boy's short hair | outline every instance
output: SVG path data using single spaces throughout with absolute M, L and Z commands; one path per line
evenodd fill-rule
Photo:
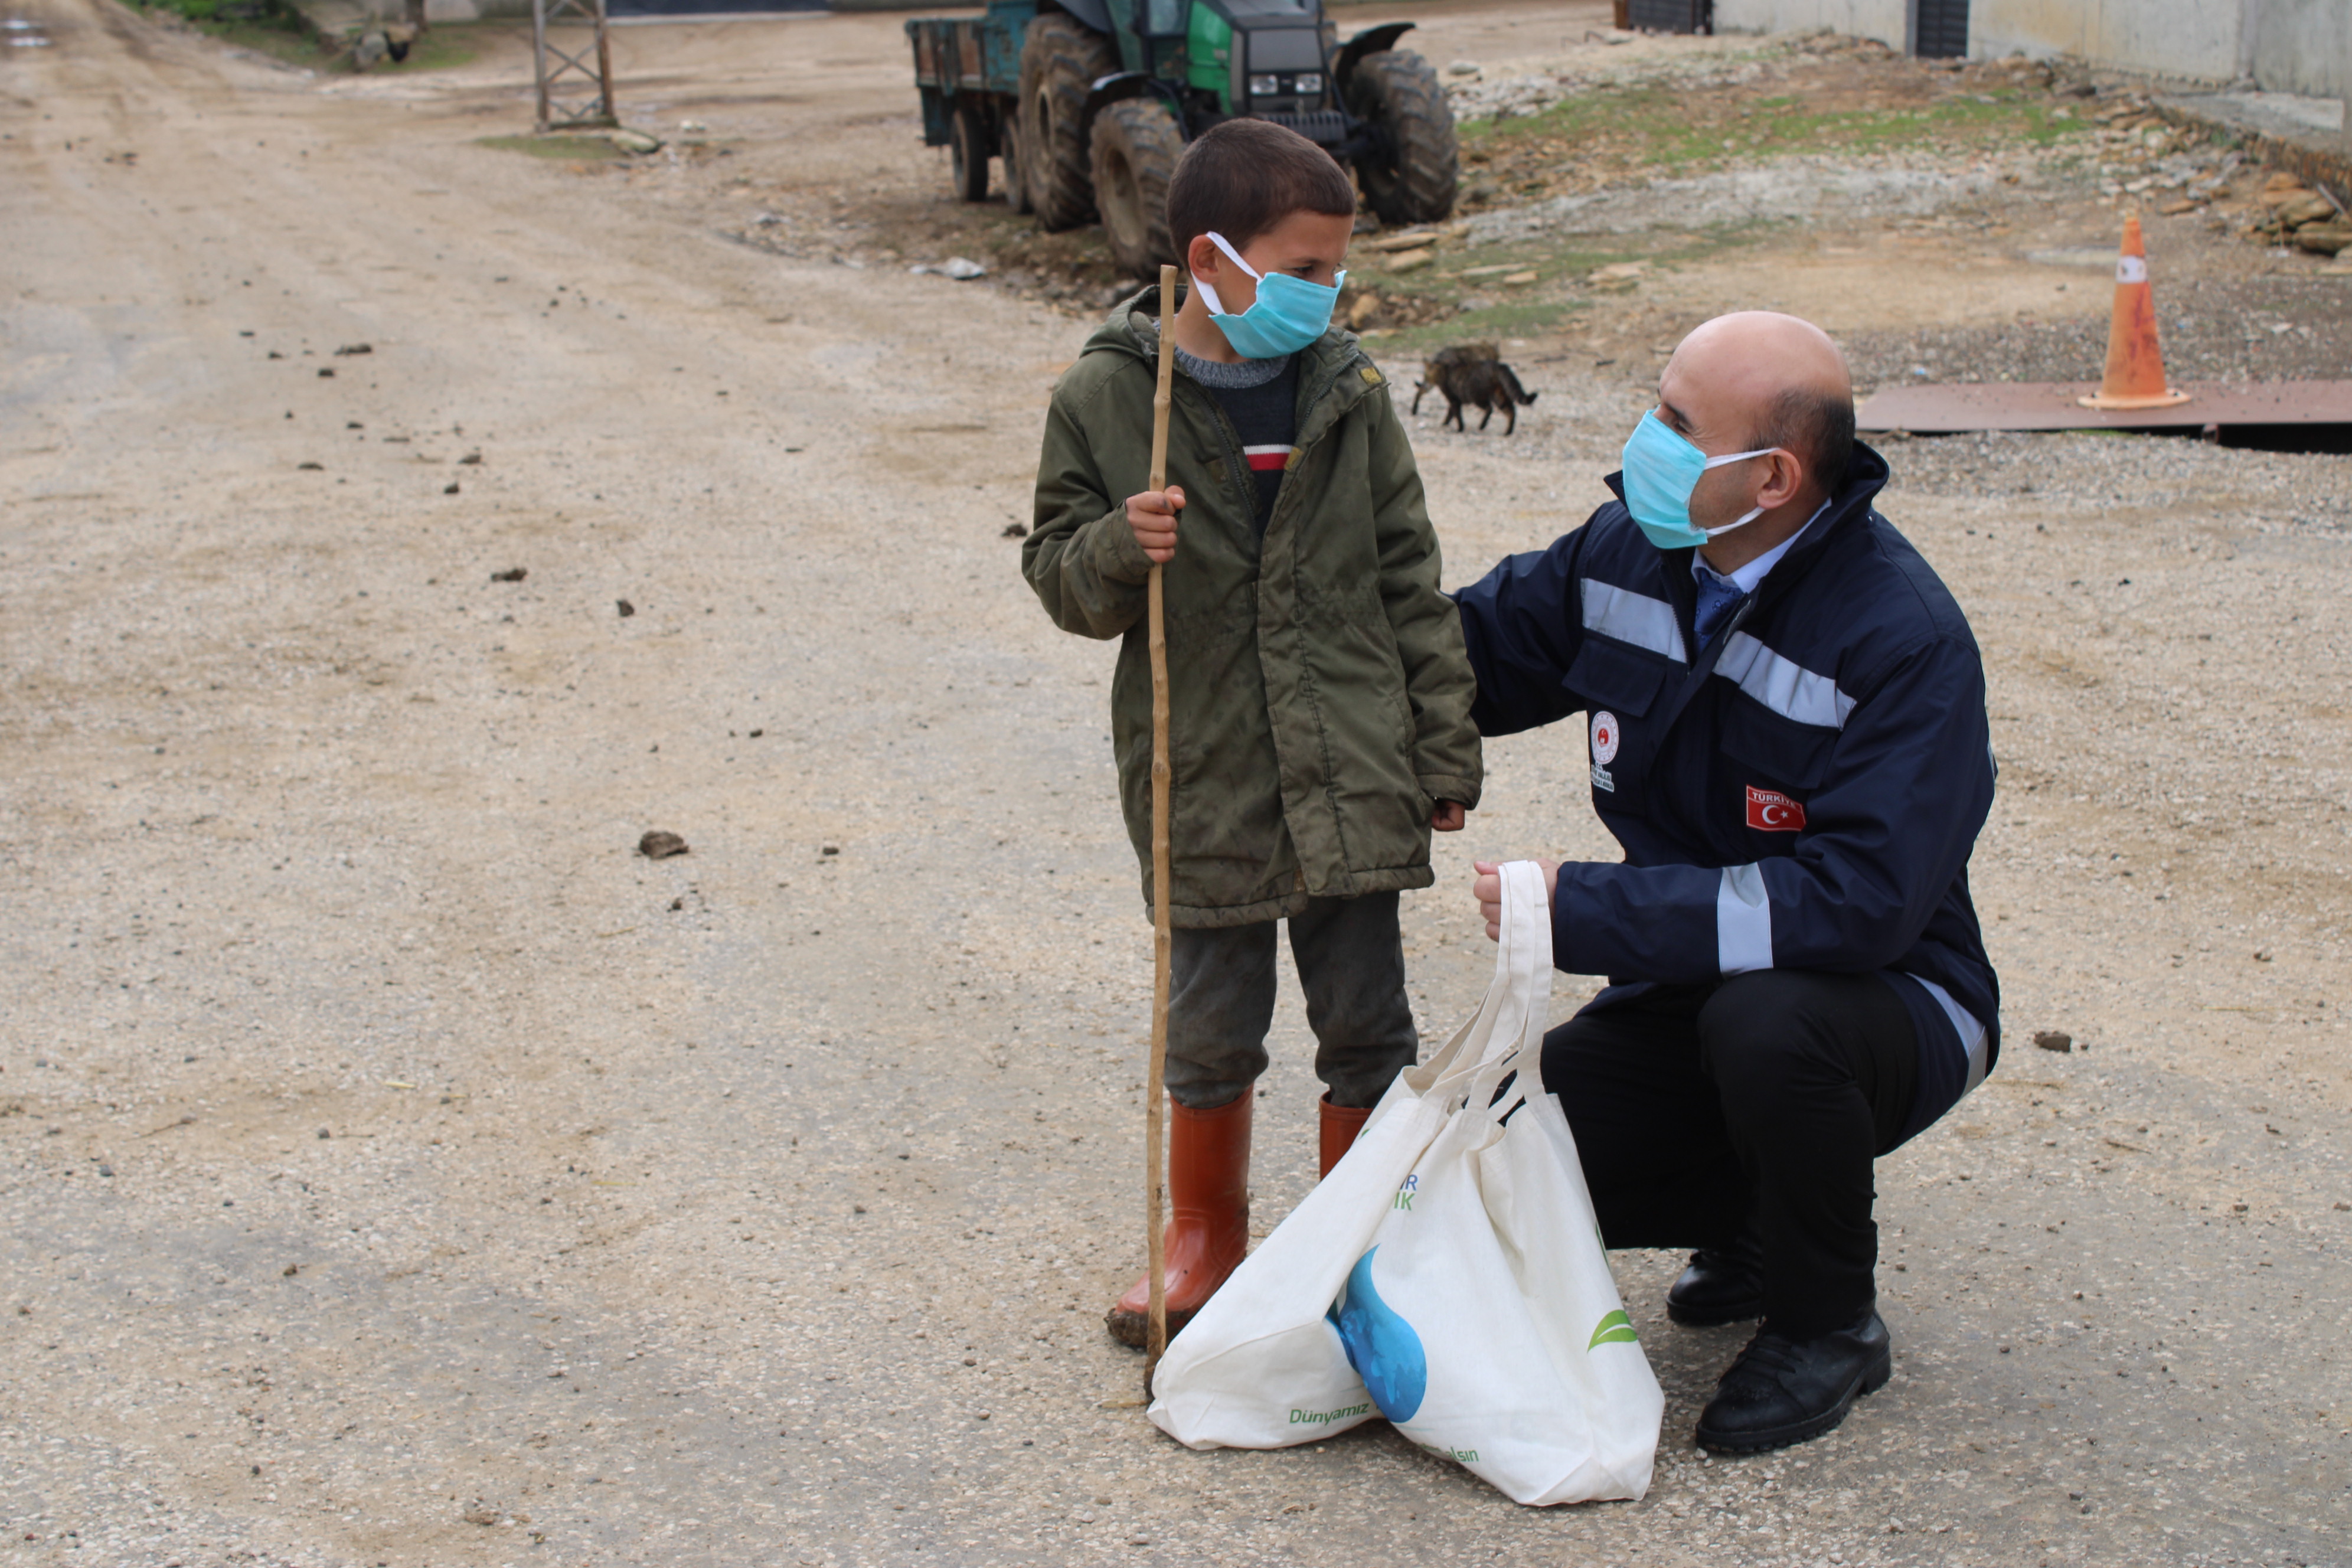
M 1187 145 L 1171 178 L 1167 200 L 1168 228 L 1180 256 L 1187 254 L 1194 238 L 1214 230 L 1238 250 L 1297 211 L 1351 217 L 1358 208 L 1350 176 L 1321 147 L 1289 128 L 1262 120 L 1236 119 L 1217 124 Z

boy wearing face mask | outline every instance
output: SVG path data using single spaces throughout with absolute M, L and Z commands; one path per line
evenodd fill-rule
M 1284 920 L 1318 1047 L 1320 1167 L 1328 1173 L 1391 1079 L 1418 1057 L 1398 927 L 1399 891 L 1431 885 L 1430 832 L 1458 830 L 1481 789 L 1474 687 L 1456 611 L 1439 588 L 1439 554 L 1414 460 L 1384 379 L 1349 332 L 1330 327 L 1356 208 L 1349 176 L 1304 136 L 1263 121 L 1217 125 L 1190 144 L 1169 186 L 1169 226 L 1192 280 L 1175 320 L 1168 489 L 1148 490 L 1160 291 L 1151 287 L 1117 307 L 1055 389 L 1045 435 L 1024 574 L 1058 626 L 1088 637 L 1122 639 L 1111 695 L 1123 807 L 1150 903 L 1150 686 L 1144 622 L 1150 567 L 1164 563 L 1172 736 L 1171 981 L 1167 1082 L 1171 1101 L 1168 1321 L 1173 1333 L 1244 1258 L 1252 1103 L 1274 1005 L 1276 921 Z M 1146 1287 L 1139 1281 L 1107 1317 L 1115 1338 L 1142 1344 Z

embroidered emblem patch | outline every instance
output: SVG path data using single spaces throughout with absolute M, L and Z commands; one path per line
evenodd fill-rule
M 1804 806 L 1782 794 L 1746 785 L 1746 822 L 1748 828 L 1763 831 L 1800 831 L 1807 826 Z
M 1591 749 L 1592 761 L 1600 765 L 1612 763 L 1619 751 L 1620 732 L 1618 721 L 1612 713 L 1603 710 L 1593 713 L 1591 725 Z

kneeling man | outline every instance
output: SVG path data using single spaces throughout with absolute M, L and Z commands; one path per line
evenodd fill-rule
M 1840 353 L 1822 331 L 1791 316 L 1747 311 L 1706 321 L 1679 345 L 1609 485 L 1621 495 L 1547 550 L 1509 558 L 1458 596 L 1486 736 L 1588 714 L 1591 796 L 1624 861 L 1549 865 L 1557 967 L 1608 976 L 1612 984 L 1546 1040 L 1541 1070 L 1570 1117 L 1608 1247 L 1696 1247 L 1666 1301 L 1673 1320 L 1694 1326 L 1763 1319 L 1698 1420 L 1698 1443 L 1726 1452 L 1773 1448 L 1824 1433 L 1891 1374 L 1889 1332 L 1874 1309 L 1874 1161 L 1927 1127 L 1985 1077 L 1997 1053 L 1997 984 L 1967 889 L 1967 864 L 1995 792 L 1981 661 L 1965 616 L 1932 569 L 1872 504 L 1890 473 L 1882 457 L 1854 440 L 1851 383 Z M 1482 864 L 1475 890 L 1496 934 L 1500 879 Z

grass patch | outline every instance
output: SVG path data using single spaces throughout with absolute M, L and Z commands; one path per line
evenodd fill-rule
M 495 24 L 436 23 L 412 44 L 407 60 L 396 64 L 388 60 L 374 68 L 380 71 L 388 70 L 404 73 L 455 68 L 472 63 L 482 53 L 482 27 Z
M 2044 147 L 2089 128 L 2081 117 L 2058 118 L 2062 106 L 2041 93 L 2008 87 L 1892 106 L 1821 106 L 1818 96 L 1790 94 L 1743 100 L 1732 95 L 1693 94 L 1661 83 L 1591 89 L 1532 116 L 1465 121 L 1457 131 L 1469 162 L 1518 163 L 1527 153 L 1680 172 L 1722 165 L 1734 160 L 1824 153 L 1865 153 L 1916 146 L 2025 142 Z
M 604 136 L 597 134 L 550 135 L 506 135 L 479 138 L 477 144 L 499 150 L 510 151 L 539 158 L 567 161 L 606 162 L 619 161 L 629 157 Z
M 326 68 L 348 58 L 354 35 L 341 38 L 322 37 L 290 0 L 131 0 L 142 8 L 178 16 L 204 34 L 232 46 L 305 68 Z M 413 72 L 451 68 L 468 64 L 481 54 L 481 24 L 444 24 L 433 26 L 412 43 L 405 61 L 383 60 L 373 68 L 380 71 Z
M 292 28 L 272 22 L 241 18 L 226 20 L 196 20 L 193 25 L 202 33 L 226 44 L 291 65 L 315 70 L 331 65 L 341 51 L 325 45 L 307 28 Z

